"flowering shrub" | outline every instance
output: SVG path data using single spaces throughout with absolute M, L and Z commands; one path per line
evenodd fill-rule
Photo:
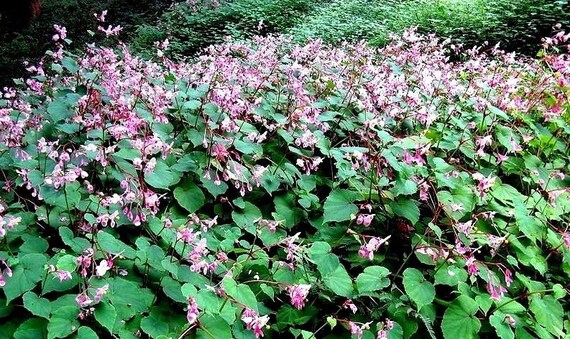
M 570 268 L 568 125 L 570 85 L 570 61 L 567 53 L 549 54 L 547 45 L 541 62 L 519 60 L 498 50 L 488 57 L 474 50 L 464 52 L 465 62 L 450 63 L 445 54 L 450 44 L 408 31 L 380 51 L 360 44 L 332 48 L 313 40 L 300 47 L 281 37 L 256 38 L 251 44 L 233 43 L 210 47 L 194 64 L 176 63 L 162 57 L 151 63 L 133 57 L 123 45 L 117 50 L 90 46 L 82 57 L 65 53 L 60 29 L 59 48 L 35 68 L 25 87 L 5 90 L 0 101 L 0 239 L 1 286 L 0 313 L 7 336 L 47 338 L 145 337 L 256 338 L 264 336 L 386 338 L 421 336 L 456 338 L 484 336 L 515 337 L 564 337 L 569 327 L 567 291 Z M 544 43 L 565 50 L 569 36 L 561 33 Z

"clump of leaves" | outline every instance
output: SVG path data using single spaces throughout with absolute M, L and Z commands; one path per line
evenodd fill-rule
M 441 38 L 452 38 L 454 42 L 462 44 L 469 48 L 479 45 L 487 40 L 491 46 L 501 42 L 502 48 L 509 51 L 515 51 L 534 57 L 540 48 L 541 38 L 550 34 L 552 25 L 561 24 L 566 28 L 570 27 L 570 8 L 568 0 L 555 1 L 543 0 L 523 0 L 514 2 L 506 0 L 471 0 L 467 1 L 457 0 L 421 0 L 399 1 L 390 0 L 376 1 L 354 0 L 337 0 L 319 8 L 313 12 L 307 14 L 303 21 L 291 29 L 291 33 L 300 41 L 309 37 L 322 39 L 328 42 L 368 40 L 371 44 L 382 46 L 389 42 L 389 33 L 400 32 L 413 25 L 417 26 L 420 33 L 436 33 Z
M 193 55 L 202 49 L 212 44 L 223 43 L 229 35 L 235 39 L 244 38 L 249 38 L 255 35 L 264 35 L 272 33 L 283 32 L 301 22 L 304 16 L 326 1 L 322 0 L 236 0 L 232 1 L 190 1 L 179 3 L 162 15 L 158 25 L 144 25 L 138 28 L 138 33 L 130 44 L 137 53 L 149 57 L 149 42 L 156 41 L 161 41 L 168 38 L 170 42 L 169 55 L 180 57 Z
M 464 62 L 450 62 L 446 56 L 447 44 L 408 30 L 384 49 L 371 49 L 363 43 L 333 48 L 314 40 L 299 46 L 282 37 L 256 38 L 250 43 L 228 43 L 208 48 L 194 64 L 176 63 L 161 56 L 154 62 L 134 58 L 123 45 L 118 50 L 90 46 L 81 57 L 65 52 L 61 36 L 59 48 L 36 67 L 37 74 L 20 87 L 3 92 L 0 113 L 0 207 L 1 316 L 3 332 L 12 337 L 136 337 L 142 333 L 153 338 L 192 336 L 214 338 L 276 336 L 313 337 L 342 336 L 396 338 L 418 335 L 445 338 L 496 337 L 563 337 L 568 331 L 568 278 L 570 274 L 569 191 L 569 125 L 564 119 L 570 109 L 570 60 L 568 54 L 544 52 L 542 61 L 522 60 L 496 50 L 489 56 L 467 51 Z M 562 32 L 546 43 L 565 44 L 570 37 Z

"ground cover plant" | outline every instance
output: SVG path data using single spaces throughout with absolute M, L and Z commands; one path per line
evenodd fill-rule
M 382 46 L 388 42 L 390 32 L 400 32 L 415 24 L 421 33 L 434 33 L 443 38 L 453 38 L 455 43 L 461 43 L 470 48 L 487 40 L 492 46 L 500 42 L 503 49 L 510 51 L 516 51 L 534 57 L 540 46 L 540 39 L 550 34 L 552 25 L 559 23 L 566 27 L 570 27 L 570 3 L 566 0 L 557 1 L 543 0 L 523 0 L 519 1 L 499 0 L 415 0 L 405 1 L 383 0 L 370 1 L 360 0 L 337 0 L 319 8 L 306 16 L 302 22 L 290 31 L 298 40 L 309 37 L 318 38 L 334 43 L 345 40 L 355 41 L 366 38 L 371 44 Z
M 547 41 L 540 61 L 526 60 L 495 50 L 490 56 L 470 49 L 453 63 L 446 56 L 457 46 L 408 30 L 383 49 L 370 48 L 364 43 L 331 47 L 314 40 L 300 46 L 283 37 L 254 38 L 251 43 L 235 42 L 209 47 L 194 63 L 177 63 L 164 57 L 165 42 L 153 62 L 137 59 L 122 45 L 117 50 L 90 45 L 81 56 L 67 52 L 65 30 L 57 26 L 56 47 L 39 65 L 30 68 L 34 75 L 16 88 L 4 90 L 0 102 L 0 286 L 0 326 L 2 333 L 15 338 L 179 337 L 218 338 L 300 337 L 305 338 L 385 338 L 418 337 L 471 338 L 490 335 L 504 338 L 565 337 L 570 327 L 567 296 L 570 271 L 569 127 L 570 63 L 567 44 L 570 36 L 561 32 Z
M 170 41 L 169 55 L 180 57 L 193 55 L 202 49 L 212 44 L 221 43 L 229 36 L 235 38 L 249 38 L 255 35 L 262 35 L 279 32 L 285 32 L 292 27 L 302 22 L 303 18 L 328 0 L 244 0 L 222 1 L 202 0 L 204 1 L 188 1 L 179 3 L 170 10 L 165 12 L 157 24 L 150 24 L 139 26 L 137 35 L 130 44 L 132 49 L 138 53 L 148 57 L 149 48 L 154 42 L 166 39 Z
M 4 21 L 23 19 L 21 18 L 8 18 L 0 21 L 0 88 L 12 85 L 12 79 L 28 76 L 23 63 L 29 62 L 33 64 L 42 57 L 45 51 L 51 47 L 54 23 L 66 27 L 69 35 L 73 37 L 75 47 L 81 48 L 85 43 L 94 41 L 94 37 L 87 33 L 97 25 L 93 13 L 108 10 L 108 19 L 115 23 L 120 23 L 123 29 L 121 38 L 124 42 L 134 33 L 138 26 L 148 22 L 153 22 L 175 1 L 165 0 L 110 0 L 98 1 L 76 0 L 42 0 L 38 17 L 33 18 L 26 27 L 15 27 L 12 23 Z M 109 40 L 96 40 L 100 42 L 113 43 Z M 151 43 L 148 47 L 152 47 Z

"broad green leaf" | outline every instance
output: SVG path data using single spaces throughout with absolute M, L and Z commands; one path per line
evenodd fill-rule
M 99 231 L 97 234 L 97 241 L 100 247 L 105 251 L 113 255 L 121 254 L 123 256 L 129 259 L 133 259 L 137 256 L 135 250 L 120 240 L 116 237 L 110 234 L 105 231 Z
M 506 321 L 506 314 L 502 313 L 498 311 L 496 311 L 490 316 L 489 320 L 490 324 L 494 327 L 497 334 L 499 338 L 504 339 L 514 339 L 514 334 L 510 324 Z
M 254 227 L 255 222 L 262 216 L 260 209 L 252 203 L 246 201 L 244 204 L 244 207 L 241 212 L 236 210 L 232 212 L 232 219 L 235 223 L 235 224 L 241 228 L 247 229 L 250 232 L 254 232 L 255 228 Z
M 45 319 L 37 318 L 31 318 L 23 321 L 14 333 L 13 336 L 14 339 L 32 339 L 45 338 L 47 335 L 47 322 Z M 2 329 L 2 334 L 5 335 L 4 331 Z
M 34 253 L 27 254 L 22 257 L 19 264 L 13 268 L 13 275 L 10 277 L 5 277 L 6 283 L 3 289 L 6 296 L 6 302 L 8 305 L 9 302 L 35 287 L 37 282 L 41 280 L 45 272 L 44 267 L 47 261 L 46 257 L 42 254 Z
M 161 285 L 164 293 L 171 299 L 177 302 L 182 303 L 187 303 L 187 298 L 183 294 L 181 288 L 181 284 L 177 281 L 167 276 L 162 279 Z
M 420 309 L 425 305 L 431 304 L 433 302 L 435 295 L 435 289 L 432 283 L 426 280 L 423 275 L 422 272 L 417 269 L 413 268 L 407 268 L 403 274 L 403 282 L 405 290 L 407 294 L 416 304 L 418 309 Z
M 443 264 L 441 268 L 440 267 L 434 277 L 434 285 L 443 285 L 456 286 L 460 282 L 465 282 L 468 278 L 468 274 L 466 270 L 458 267 L 454 265 Z
M 323 276 L 323 280 L 326 286 L 337 295 L 349 298 L 353 295 L 353 284 L 351 279 L 345 268 L 341 264 L 336 267 L 336 269 Z
M 141 324 L 140 324 L 142 331 L 149 335 L 149 336 L 156 339 L 159 335 L 168 334 L 169 332 L 169 319 L 166 315 L 161 312 L 161 308 L 153 307 L 149 315 L 141 320 Z
M 21 237 L 24 242 L 19 248 L 20 253 L 24 254 L 33 253 L 45 253 L 49 247 L 49 242 L 42 237 L 35 235 L 26 234 Z
M 83 327 L 80 327 L 77 333 L 77 339 L 99 339 L 99 336 L 96 334 L 97 333 L 90 328 L 85 326 L 81 326 Z
M 295 195 L 290 192 L 284 195 L 276 197 L 274 199 L 275 208 L 276 212 L 274 216 L 276 220 L 284 220 L 285 227 L 290 228 L 298 224 L 304 219 L 305 215 L 304 211 L 296 206 L 295 201 Z
M 390 206 L 395 215 L 405 218 L 411 222 L 413 226 L 419 221 L 420 213 L 419 209 L 415 202 L 411 199 L 400 198 L 395 201 L 390 203 Z
M 482 324 L 476 316 L 478 308 L 477 303 L 472 299 L 466 296 L 458 296 L 447 309 L 444 314 L 441 326 L 444 338 L 447 339 L 460 339 L 478 338 L 477 334 Z
M 48 339 L 59 338 L 64 338 L 71 334 L 79 327 L 79 323 L 77 319 L 79 313 L 79 309 L 75 306 L 63 306 L 54 311 L 52 316 L 49 321 L 47 328 L 48 332 Z
M 116 310 L 114 306 L 108 303 L 100 303 L 95 309 L 94 316 L 98 323 L 100 324 L 105 328 L 111 333 L 113 333 L 113 329 L 117 318 L 117 314 Z
M 394 186 L 391 191 L 395 197 L 401 195 L 409 195 L 414 194 L 418 191 L 417 185 L 414 181 L 410 180 L 402 180 L 400 179 L 395 181 Z
M 359 198 L 359 194 L 353 191 L 337 189 L 331 192 L 325 201 L 324 206 L 324 218 L 323 223 L 334 221 L 338 222 L 350 220 L 351 216 L 356 214 L 358 212 L 358 208 L 353 202 Z
M 301 325 L 306 323 L 311 320 L 311 318 L 317 315 L 317 309 L 311 306 L 307 306 L 301 310 L 299 310 L 289 305 L 283 305 L 278 309 L 276 320 L 279 325 Z
M 552 296 L 548 295 L 543 297 L 532 297 L 529 308 L 534 315 L 537 322 L 555 336 L 560 337 L 564 336 L 563 324 L 564 310 L 561 304 Z
M 76 257 L 72 255 L 63 255 L 63 256 L 59 258 L 57 262 L 56 267 L 58 270 L 62 270 L 70 272 L 74 272 L 77 268 Z
M 359 274 L 356 280 L 356 283 L 359 293 L 376 291 L 384 288 L 390 285 L 390 281 L 387 277 L 390 275 L 390 271 L 386 268 L 381 266 L 370 266 L 365 268 L 363 273 Z
M 180 173 L 172 170 L 170 168 L 164 161 L 158 160 L 155 167 L 153 173 L 145 174 L 144 177 L 145 181 L 151 186 L 155 188 L 163 189 L 167 189 L 171 186 L 179 182 L 180 178 Z
M 204 205 L 205 201 L 205 197 L 201 189 L 192 182 L 190 181 L 186 181 L 174 189 L 174 196 L 179 205 L 185 208 L 188 212 L 193 213 L 197 211 Z
M 258 310 L 257 305 L 257 300 L 255 295 L 249 286 L 244 284 L 238 284 L 231 278 L 225 278 L 221 281 L 227 294 L 242 304 L 247 306 L 247 307 L 256 311 Z
M 48 319 L 51 312 L 51 307 L 50 303 L 48 299 L 38 297 L 35 293 L 31 292 L 26 292 L 23 296 L 24 307 L 34 315 Z
M 204 314 L 200 319 L 200 328 L 196 332 L 196 337 L 199 339 L 227 338 L 232 338 L 231 329 L 229 324 L 220 316 L 212 315 L 208 314 Z
M 116 310 L 118 319 L 123 320 L 128 319 L 137 314 L 147 312 L 154 301 L 155 296 L 149 289 L 143 288 L 138 283 L 121 278 L 115 278 L 111 279 L 107 279 L 109 286 L 108 296 Z

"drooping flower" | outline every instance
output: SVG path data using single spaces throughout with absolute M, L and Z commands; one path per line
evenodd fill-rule
M 96 275 L 97 277 L 101 277 L 105 275 L 109 269 L 110 270 L 113 266 L 113 264 L 112 260 L 104 259 L 102 259 L 99 264 L 96 268 Z
M 264 336 L 263 329 L 269 321 L 269 316 L 265 315 L 266 316 L 259 316 L 253 309 L 245 308 L 240 319 L 246 324 L 246 328 L 253 331 L 257 339 Z
M 491 299 L 499 301 L 501 300 L 507 290 L 502 286 L 493 284 L 490 279 L 486 286 L 487 290 L 490 295 Z
M 356 305 L 351 301 L 353 300 L 348 299 L 343 303 L 342 307 L 346 309 L 347 308 L 351 310 L 354 315 L 356 313 L 358 309 Z
M 296 308 L 300 310 L 305 306 L 306 299 L 308 295 L 311 285 L 307 284 L 302 284 L 298 285 L 292 285 L 287 288 L 291 300 L 291 304 Z
M 189 297 L 188 300 L 187 319 L 189 324 L 194 324 L 197 320 L 199 315 L 199 311 L 198 306 L 194 297 Z
M 362 245 L 361 246 L 358 252 L 359 256 L 363 257 L 361 258 L 366 258 L 370 260 L 373 260 L 374 256 L 374 252 L 377 251 L 380 246 L 386 242 L 391 238 L 391 235 L 388 236 L 384 238 L 374 237 L 373 237 L 366 243 Z
M 93 301 L 87 294 L 86 292 L 82 292 L 82 293 L 77 295 L 75 299 L 77 304 L 82 308 L 85 307 L 89 306 Z

